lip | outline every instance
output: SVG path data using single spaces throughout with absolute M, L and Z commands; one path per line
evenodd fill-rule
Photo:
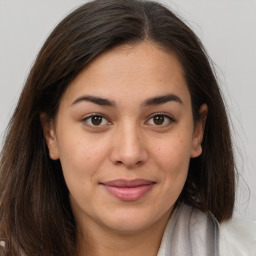
M 115 197 L 123 201 L 134 201 L 138 200 L 148 193 L 156 183 L 156 182 L 150 180 L 140 179 L 128 180 L 122 179 L 119 179 L 110 181 L 102 183 L 99 184 L 103 185 L 108 192 Z

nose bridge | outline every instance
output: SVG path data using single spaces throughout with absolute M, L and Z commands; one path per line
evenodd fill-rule
M 142 132 L 140 127 L 134 122 L 128 121 L 124 122 L 117 127 L 116 132 L 115 142 L 113 145 L 112 160 L 117 164 L 122 164 L 127 167 L 131 167 L 135 165 L 141 164 L 145 162 L 147 158 L 147 153 L 142 136 Z

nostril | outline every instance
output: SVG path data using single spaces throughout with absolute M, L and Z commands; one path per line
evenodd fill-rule
M 139 161 L 135 164 L 138 165 L 142 165 L 143 163 L 143 161 Z
M 148 153 L 145 147 L 141 144 L 135 143 L 135 139 L 133 137 L 133 140 L 129 139 L 130 140 L 127 139 L 125 143 L 121 143 L 114 145 L 111 151 L 110 150 L 109 158 L 112 163 L 117 166 L 125 166 L 130 169 L 136 166 L 136 167 L 141 166 L 147 161 L 148 157 Z
M 129 165 L 129 163 L 126 163 L 120 160 L 119 160 L 114 163 L 117 165 Z M 134 164 L 136 165 L 132 164 L 130 165 L 137 166 L 143 165 L 143 161 L 139 161 Z
M 121 161 L 116 161 L 116 165 L 122 165 L 124 163 Z

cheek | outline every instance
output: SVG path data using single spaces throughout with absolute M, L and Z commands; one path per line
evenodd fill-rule
M 188 169 L 190 160 L 190 153 L 192 142 L 191 136 L 187 135 L 187 136 L 183 134 L 182 136 L 171 137 L 160 142 L 156 145 L 154 158 L 159 170 L 161 173 L 161 179 L 163 186 L 161 187 L 164 199 L 164 201 L 169 201 L 173 203 L 177 200 L 182 190 L 184 185 L 187 178 Z
M 163 146 L 159 152 L 161 156 L 157 157 L 162 160 L 157 163 L 161 166 L 163 181 L 163 189 L 165 190 L 166 200 L 171 200 L 172 204 L 177 200 L 184 186 L 185 182 L 187 178 L 188 170 L 190 159 L 190 152 L 188 149 L 189 146 L 187 142 L 182 140 L 178 140 L 169 145 Z
M 162 169 L 167 170 L 168 170 L 175 173 L 172 174 L 178 173 L 181 171 L 187 171 L 190 158 L 192 144 L 192 140 L 191 138 L 187 136 L 177 135 L 178 136 L 168 138 L 164 140 L 160 141 L 158 141 L 155 145 L 154 154 L 155 154 L 154 158 L 156 159 L 158 165 L 162 167 Z
M 84 136 L 79 136 L 74 133 L 73 136 L 63 136 L 61 141 L 58 145 L 61 164 L 66 183 L 69 188 L 74 187 L 77 189 L 85 187 L 84 185 L 94 181 L 95 175 L 101 164 L 105 161 L 106 157 L 107 145 L 103 147 L 104 141 L 96 141 L 83 135 Z

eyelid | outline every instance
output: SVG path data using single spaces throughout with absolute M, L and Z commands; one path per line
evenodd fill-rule
M 162 112 L 158 112 L 153 114 L 152 114 L 147 118 L 146 123 L 148 123 L 150 119 L 151 119 L 157 116 L 164 116 L 164 117 L 169 119 L 170 121 L 170 123 L 163 125 L 155 125 L 153 124 L 151 125 L 159 128 L 164 128 L 170 126 L 171 124 L 176 122 L 176 120 L 169 114 Z
M 96 130 L 105 128 L 110 125 L 113 124 L 108 120 L 110 119 L 103 114 L 99 113 L 91 113 L 89 114 L 88 114 L 82 118 L 82 122 L 83 122 L 85 126 L 91 129 L 95 129 Z M 107 121 L 107 123 L 98 125 L 88 124 L 86 121 L 93 117 L 96 117 L 94 116 L 98 116 Z

